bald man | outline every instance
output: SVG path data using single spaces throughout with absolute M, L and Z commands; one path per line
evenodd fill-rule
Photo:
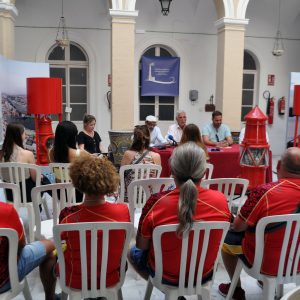
M 255 227 L 259 220 L 267 216 L 300 213 L 300 148 L 293 147 L 286 150 L 282 156 L 277 168 L 278 174 L 278 181 L 261 185 L 252 190 L 247 200 L 232 224 L 232 228 L 226 236 L 222 250 L 223 261 L 230 278 L 232 279 L 237 263 L 239 257 L 244 261 L 251 265 L 253 261 L 255 249 Z M 278 267 L 281 248 L 277 246 L 282 243 L 283 235 L 282 226 L 274 226 L 269 230 L 268 237 L 268 246 L 265 250 L 264 257 L 272 257 L 272 259 L 263 259 L 262 272 L 266 274 L 275 275 Z M 245 299 L 245 291 L 241 289 L 240 280 L 234 292 L 233 298 L 241 300 Z M 230 287 L 230 283 L 223 283 L 219 285 L 219 294 L 226 296 Z

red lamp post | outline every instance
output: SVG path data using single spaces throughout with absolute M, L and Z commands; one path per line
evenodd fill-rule
M 61 78 L 27 78 L 27 114 L 35 114 L 36 148 L 37 164 L 43 165 L 48 164 L 48 149 L 54 137 L 52 129 L 51 120 L 48 116 L 48 114 L 58 114 L 60 123 L 62 120 L 62 82 Z
M 240 152 L 241 153 L 240 157 L 241 177 L 249 180 L 249 189 L 255 188 L 257 185 L 265 183 L 266 175 L 266 170 L 268 166 L 269 158 L 269 146 L 266 140 L 266 127 L 265 123 L 267 118 L 263 112 L 256 105 L 245 117 L 246 125 L 244 138 L 241 145 Z

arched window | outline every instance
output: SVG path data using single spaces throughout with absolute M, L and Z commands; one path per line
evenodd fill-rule
M 153 115 L 158 117 L 160 121 L 174 121 L 175 117 L 175 96 L 141 96 L 141 60 L 139 66 L 139 121 L 145 121 L 147 115 Z M 142 55 L 149 56 L 165 56 L 169 57 L 176 56 L 171 51 L 160 45 L 155 45 L 157 46 L 152 46 L 145 51 Z
M 47 61 L 50 65 L 50 77 L 62 78 L 63 92 L 63 113 L 64 119 L 75 121 L 81 121 L 85 112 L 87 112 L 88 94 L 88 57 L 84 50 L 77 44 L 71 42 L 69 47 L 63 49 L 59 46 L 53 46 L 49 51 L 47 57 Z M 70 114 L 65 112 L 65 107 L 69 107 L 72 109 Z
M 253 57 L 249 52 L 245 51 L 244 52 L 243 77 L 242 94 L 242 102 L 241 121 L 244 121 L 244 117 L 253 107 L 256 102 L 255 99 L 257 87 L 257 70 L 256 63 Z

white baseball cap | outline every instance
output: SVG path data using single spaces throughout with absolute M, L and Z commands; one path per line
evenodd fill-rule
M 152 115 L 148 115 L 146 118 L 146 121 L 151 122 L 157 122 L 157 118 L 156 117 Z

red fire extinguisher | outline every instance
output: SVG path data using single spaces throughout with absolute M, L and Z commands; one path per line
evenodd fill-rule
M 269 109 L 268 120 L 268 124 L 273 124 L 274 112 L 274 107 L 275 103 L 274 101 L 274 97 L 270 98 L 270 99 L 268 103 Z
M 285 98 L 284 96 L 282 97 L 278 100 L 278 111 L 279 115 L 284 115 L 285 113 Z

